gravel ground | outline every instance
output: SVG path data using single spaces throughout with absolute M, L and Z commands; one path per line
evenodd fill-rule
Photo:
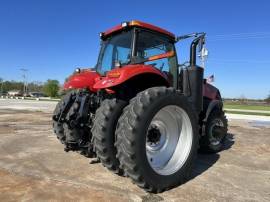
M 118 176 L 108 171 L 99 164 L 89 164 L 90 160 L 77 153 L 71 152 L 67 153 L 63 151 L 63 146 L 57 140 L 52 132 L 50 116 L 56 102 L 16 100 L 0 100 L 0 175 L 1 179 L 0 188 L 0 201 L 127 201 L 251 201 L 266 202 L 270 201 L 270 122 L 264 121 L 243 120 L 242 117 L 229 117 L 229 133 L 224 150 L 217 154 L 207 155 L 200 154 L 193 171 L 192 178 L 183 185 L 163 193 L 154 195 L 145 192 L 136 186 L 127 178 Z

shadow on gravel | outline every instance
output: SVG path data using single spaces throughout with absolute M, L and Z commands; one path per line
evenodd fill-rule
M 193 171 L 191 175 L 191 179 L 192 179 L 200 175 L 211 167 L 217 162 L 220 157 L 220 154 L 218 153 L 199 153 L 197 157 L 197 158 Z M 234 135 L 230 133 L 228 133 L 224 143 L 225 143 L 223 148 L 221 152 L 225 150 L 227 150 L 231 148 L 234 143 Z

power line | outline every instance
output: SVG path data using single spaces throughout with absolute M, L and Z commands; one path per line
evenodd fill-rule
M 211 61 L 224 62 L 228 62 L 243 63 L 261 63 L 265 64 L 270 63 L 270 60 L 251 60 L 241 59 L 239 60 L 235 59 L 237 60 L 233 59 L 214 59 L 210 58 L 209 60 Z
M 207 40 L 208 42 L 219 41 L 223 41 L 236 40 L 240 40 L 255 39 L 265 39 L 270 38 L 270 36 L 264 36 L 258 37 L 260 36 L 255 37 L 256 36 L 252 37 L 236 37 L 232 38 L 234 37 L 230 38 L 220 38 Z
M 221 37 L 236 36 L 245 36 L 256 35 L 254 36 L 261 35 L 270 35 L 270 32 L 247 32 L 245 33 L 238 33 L 228 34 L 224 34 L 212 35 L 210 36 L 217 37 Z
M 211 63 L 214 64 L 223 64 L 232 65 L 232 64 L 236 65 L 239 64 L 237 65 L 244 64 L 250 64 L 259 65 L 258 67 L 268 68 L 268 67 L 270 63 L 270 62 L 268 63 L 254 62 L 250 63 L 252 62 L 243 62 L 245 61 L 241 62 L 237 62 L 221 61 L 209 61 L 206 63 L 211 64 Z M 267 67 L 265 66 L 266 64 L 267 66 Z
M 209 36 L 210 39 L 206 41 L 215 41 L 232 40 L 237 40 L 254 39 L 261 39 L 270 38 L 270 32 L 250 32 L 248 33 L 240 33 L 228 34 L 210 35 Z

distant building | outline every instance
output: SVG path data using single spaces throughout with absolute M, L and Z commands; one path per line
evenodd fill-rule
M 40 97 L 45 97 L 45 95 L 43 93 L 39 92 L 30 92 L 27 94 L 31 97 L 37 97 L 35 98 Z
M 18 90 L 10 90 L 12 91 L 8 91 L 7 95 L 8 93 L 8 96 L 22 96 L 23 95 L 22 91 Z

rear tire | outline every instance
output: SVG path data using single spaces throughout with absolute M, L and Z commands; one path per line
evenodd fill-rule
M 203 152 L 212 153 L 216 153 L 222 150 L 224 146 L 224 141 L 226 137 L 228 129 L 228 122 L 224 113 L 225 112 L 221 110 L 223 109 L 216 109 L 212 111 L 207 120 L 205 131 L 205 135 L 201 137 L 200 142 L 200 151 Z
M 97 155 L 103 165 L 104 166 L 115 173 L 121 175 L 123 174 L 123 170 L 119 168 L 120 163 L 116 156 L 117 151 L 114 145 L 115 141 L 115 132 L 118 119 L 120 116 L 124 107 L 128 104 L 126 101 L 115 99 L 105 99 L 101 104 L 96 113 L 92 130 L 92 134 L 94 139 L 94 148 Z
M 182 95 L 176 92 L 173 88 L 159 87 L 156 87 L 145 90 L 137 95 L 124 110 L 123 114 L 119 120 L 116 132 L 117 136 L 117 140 L 116 144 L 118 153 L 117 154 L 122 167 L 127 175 L 140 187 L 149 192 L 158 193 L 184 183 L 189 178 L 197 152 L 198 144 L 198 133 L 196 117 L 194 111 L 186 98 Z

